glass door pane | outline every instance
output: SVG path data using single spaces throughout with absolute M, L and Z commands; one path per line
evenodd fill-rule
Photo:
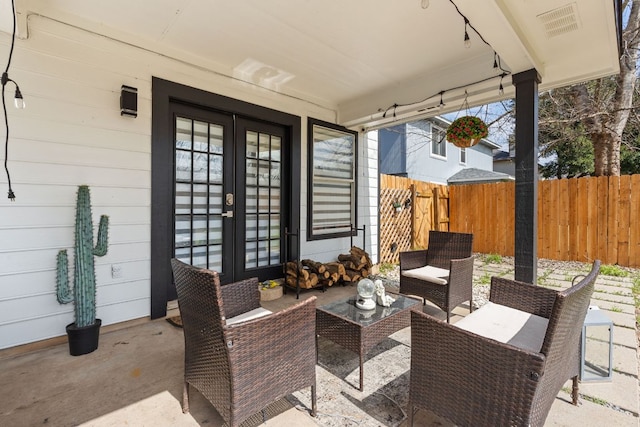
M 223 258 L 224 248 L 222 215 L 224 190 L 223 185 L 224 127 L 221 125 L 191 118 L 177 116 L 175 123 L 175 180 L 174 221 L 175 233 L 174 237 L 175 257 L 195 266 L 211 269 L 223 275 L 224 271 Z
M 264 131 L 247 130 L 245 134 L 246 141 L 245 158 L 245 208 L 246 212 L 245 229 L 245 270 L 271 266 L 279 266 L 281 262 L 280 240 L 281 236 L 280 208 L 281 180 L 281 137 Z

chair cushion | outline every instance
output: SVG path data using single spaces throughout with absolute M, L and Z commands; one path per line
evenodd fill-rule
M 548 319 L 495 303 L 489 302 L 482 307 L 455 323 L 455 326 L 484 337 L 493 339 L 500 342 L 510 344 L 520 348 L 537 352 L 541 350 L 548 324 Z
M 430 282 L 437 284 L 446 285 L 448 282 L 449 270 L 428 265 L 426 266 L 402 271 L 401 275 L 408 277 Z
M 241 314 L 228 319 L 226 319 L 226 325 L 228 326 L 242 322 L 255 319 L 272 314 L 272 312 L 266 309 L 260 307 Z

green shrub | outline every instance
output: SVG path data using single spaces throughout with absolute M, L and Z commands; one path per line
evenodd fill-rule
M 616 265 L 601 265 L 600 272 L 602 275 L 620 277 L 624 277 L 628 276 L 628 272 L 620 267 Z
M 392 271 L 396 268 L 396 265 L 392 263 L 386 263 L 386 262 L 380 264 L 379 269 L 380 274 L 384 274 L 388 273 Z
M 498 254 L 487 254 L 485 257 L 485 263 L 488 264 L 498 264 L 502 263 L 502 256 Z

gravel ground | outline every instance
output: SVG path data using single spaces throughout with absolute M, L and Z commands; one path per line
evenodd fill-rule
M 488 265 L 498 266 L 505 271 L 511 272 L 511 278 L 513 277 L 514 263 L 514 258 L 505 256 L 500 258 L 499 262 L 491 262 L 488 255 L 476 253 L 475 272 L 474 271 L 473 301 L 474 307 L 477 308 L 488 302 L 489 286 L 481 280 L 483 268 Z M 572 274 L 579 272 L 587 272 L 591 269 L 591 264 L 574 261 L 560 261 L 544 259 L 538 259 L 538 278 L 551 272 L 571 273 Z M 383 268 L 383 272 L 369 277 L 373 280 L 378 279 L 382 280 L 386 287 L 391 290 L 399 290 L 399 266 L 395 264 L 394 268 L 388 270 Z M 634 275 L 640 275 L 640 270 L 632 268 L 620 267 Z

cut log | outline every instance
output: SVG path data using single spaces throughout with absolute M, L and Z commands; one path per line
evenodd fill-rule
M 298 284 L 299 284 L 300 288 L 307 289 L 313 288 L 317 286 L 319 281 L 318 276 L 314 273 L 310 273 L 309 278 L 304 280 L 300 278 L 299 283 L 298 281 L 295 276 L 287 275 L 286 280 L 287 285 L 292 286 L 290 287 L 296 288 Z
M 319 278 L 328 278 L 331 276 L 327 270 L 325 265 L 319 262 L 314 261 L 309 259 L 305 259 L 300 262 L 305 267 L 306 267 L 312 272 L 318 274 Z
M 345 276 L 344 274 L 342 279 L 348 282 L 358 282 L 362 277 L 360 273 L 360 271 L 348 269 L 347 268 Z
M 368 253 L 359 247 L 353 246 L 350 251 L 351 254 L 361 259 L 366 265 L 367 269 L 371 269 L 372 265 L 373 265 L 370 257 Z
M 327 270 L 330 274 L 329 278 L 335 282 L 333 283 L 337 282 L 342 279 L 342 278 L 345 273 L 345 269 L 344 265 L 338 262 L 332 262 L 330 263 L 326 263 L 325 266 Z
M 297 277 L 298 273 L 301 279 L 308 280 L 310 272 L 309 269 L 302 267 L 299 270 L 296 262 L 287 262 L 286 265 L 286 271 L 285 271 L 287 276 Z
M 314 261 L 310 259 L 304 259 L 300 261 L 302 265 L 308 267 L 313 271 L 319 273 L 324 273 L 326 270 L 326 266 L 322 263 Z
M 323 278 L 319 278 L 318 283 L 320 285 L 327 287 L 331 287 L 335 282 L 334 280 L 330 279 Z
M 361 268 L 366 265 L 366 258 L 362 258 L 351 254 L 341 254 L 337 257 L 339 261 L 346 265 L 350 263 L 350 265 L 352 265 L 357 269 Z

